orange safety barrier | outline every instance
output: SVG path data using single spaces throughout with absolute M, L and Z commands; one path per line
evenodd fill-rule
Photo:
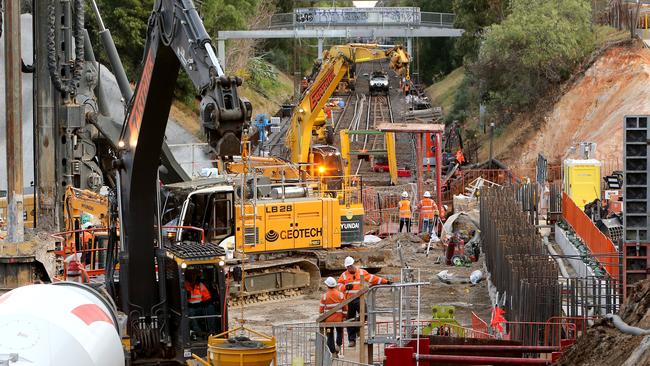
M 483 320 L 476 314 L 472 311 L 471 316 L 472 329 L 477 336 L 475 337 L 478 338 L 488 338 L 490 337 L 489 333 L 489 329 L 487 323 Z M 483 336 L 483 335 L 487 335 L 488 336 Z
M 562 197 L 562 215 L 565 220 L 583 241 L 595 256 L 599 263 L 601 263 L 609 275 L 613 278 L 618 279 L 620 266 L 617 249 L 611 240 L 596 227 L 591 220 L 573 201 L 567 194 L 563 192 Z

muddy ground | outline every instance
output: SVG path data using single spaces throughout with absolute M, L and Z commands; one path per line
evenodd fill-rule
M 421 251 L 424 244 L 416 235 L 402 234 L 384 240 L 378 243 L 378 247 L 393 248 L 393 255 L 386 266 L 377 275 L 399 282 L 401 265 L 396 247 L 398 239 L 403 245 L 403 257 L 409 267 L 420 269 L 421 281 L 431 282 L 422 288 L 420 316 L 422 320 L 431 319 L 431 305 L 452 305 L 456 307 L 456 318 L 461 324 L 471 327 L 471 312 L 474 312 L 484 319 L 489 319 L 490 311 L 490 301 L 485 280 L 476 285 L 469 284 L 469 274 L 476 269 L 483 269 L 483 258 L 467 267 L 457 267 L 444 265 L 444 260 L 440 263 L 435 263 L 438 256 L 444 255 L 442 249 L 438 247 L 433 248 L 428 257 Z M 319 297 L 325 289 L 323 284 L 319 292 L 278 301 L 249 305 L 244 308 L 244 318 L 247 325 L 257 330 L 270 333 L 272 326 L 289 323 L 306 322 L 313 322 L 318 317 Z M 436 274 L 445 269 L 449 270 L 458 279 L 465 279 L 467 283 L 449 285 L 438 280 Z M 231 324 L 235 324 L 236 319 L 241 318 L 241 307 L 230 309 Z M 380 300 L 388 301 L 388 297 L 380 297 Z
M 607 320 L 599 320 L 592 328 L 564 353 L 558 364 L 567 366 L 572 365 L 592 366 L 603 365 L 650 365 L 650 352 L 641 353 L 640 357 L 634 358 L 633 353 L 644 339 L 644 336 L 635 336 L 622 333 Z M 628 297 L 619 312 L 620 317 L 629 325 L 647 329 L 650 322 L 650 279 L 637 283 L 632 293 Z

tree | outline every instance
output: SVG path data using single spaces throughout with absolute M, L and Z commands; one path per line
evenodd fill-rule
M 110 29 L 115 44 L 120 56 L 129 80 L 133 81 L 137 80 L 138 74 L 138 68 L 141 62 L 146 38 L 148 19 L 153 8 L 154 0 L 96 0 L 106 27 Z M 86 12 L 87 16 L 85 17 L 89 29 L 89 33 L 97 36 L 96 40 L 93 44 L 100 44 L 98 35 L 98 27 L 94 16 L 88 16 L 93 13 L 88 6 Z M 108 58 L 102 48 L 96 47 L 96 51 L 100 50 L 97 56 L 102 63 L 108 64 Z
M 508 12 L 510 0 L 454 0 L 453 5 L 453 10 L 456 16 L 455 21 L 455 27 L 464 30 L 464 33 L 456 43 L 456 53 L 462 58 L 470 62 L 475 61 L 478 54 L 481 39 L 484 29 L 492 24 L 499 23 L 504 20 Z
M 594 49 L 594 37 L 591 27 L 591 10 L 589 0 L 512 0 L 512 13 L 500 24 L 493 25 L 488 28 L 483 39 L 478 56 L 478 61 L 471 66 L 480 86 L 482 96 L 490 105 L 492 111 L 507 113 L 522 111 L 538 98 L 544 95 L 552 87 L 568 79 L 574 69 Z

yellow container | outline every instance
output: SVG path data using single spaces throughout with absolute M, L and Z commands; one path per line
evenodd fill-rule
M 244 327 L 239 327 L 227 332 L 214 336 L 210 336 L 208 342 L 208 365 L 231 366 L 269 366 L 272 362 L 276 361 L 276 341 L 275 337 L 265 335 Z M 229 334 L 235 334 L 242 331 L 247 331 L 251 340 L 259 342 L 265 345 L 261 348 L 242 348 L 224 347 L 228 342 L 227 338 Z M 255 339 L 251 336 L 257 336 Z
M 580 209 L 584 209 L 585 205 L 593 201 L 597 198 L 601 199 L 601 165 L 600 161 L 593 159 L 568 159 L 564 161 L 563 178 L 564 190 L 568 195 Z

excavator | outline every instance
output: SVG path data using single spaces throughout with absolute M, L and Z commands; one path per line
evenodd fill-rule
M 226 76 L 218 61 L 210 38 L 191 0 L 156 0 L 149 20 L 142 69 L 134 94 L 127 107 L 127 112 L 112 165 L 116 183 L 117 203 L 111 214 L 119 223 L 119 244 L 112 241 L 108 242 L 105 277 L 106 287 L 120 310 L 126 315 L 123 340 L 127 364 L 159 364 L 173 361 L 184 363 L 194 354 L 204 357 L 207 351 L 208 335 L 221 333 L 227 329 L 226 275 L 224 250 L 215 243 L 198 240 L 187 240 L 168 243 L 162 237 L 160 190 L 160 157 L 176 79 L 182 67 L 196 88 L 196 94 L 201 98 L 200 109 L 201 123 L 209 144 L 218 157 L 227 160 L 240 153 L 242 130 L 252 114 L 251 104 L 239 95 L 237 87 L 243 83 L 240 78 Z M 186 277 L 190 272 L 207 286 L 216 312 L 197 318 L 190 316 L 188 305 L 188 294 L 185 288 Z M 204 318 L 212 318 L 213 328 L 192 332 L 190 325 L 192 321 L 200 322 Z M 114 222 L 109 229 L 114 233 L 116 229 Z M 111 256 L 117 250 L 117 258 Z
M 318 118 L 328 100 L 333 94 L 342 78 L 346 75 L 351 65 L 371 61 L 389 59 L 391 68 L 400 76 L 408 75 L 409 57 L 403 47 L 398 45 L 389 49 L 383 49 L 377 44 L 348 44 L 334 46 L 325 52 L 320 69 L 313 82 L 295 108 L 292 115 L 289 130 L 285 140 L 285 144 L 290 156 L 289 160 L 295 163 L 304 163 L 314 161 L 309 157 L 312 153 L 312 136 L 316 136 L 318 141 L 333 140 L 333 137 L 326 137 L 334 134 L 333 128 L 326 126 L 324 119 Z M 340 171 L 343 169 L 330 167 L 330 169 Z

